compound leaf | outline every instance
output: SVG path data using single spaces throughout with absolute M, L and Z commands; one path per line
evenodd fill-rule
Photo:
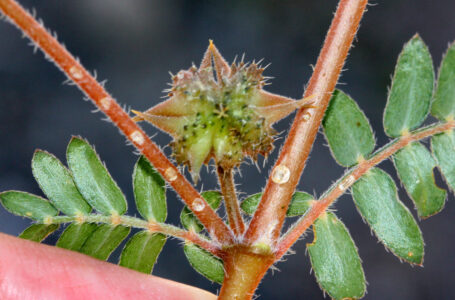
M 116 214 L 120 215 L 126 212 L 127 206 L 125 198 L 119 187 L 112 178 L 106 168 L 100 160 L 93 148 L 85 141 L 79 138 L 73 137 L 68 145 L 67 154 L 68 164 L 73 175 L 76 184 L 80 192 L 87 201 L 98 211 L 106 215 Z
M 158 233 L 151 233 L 148 231 L 142 231 L 137 233 L 129 239 L 122 252 L 120 259 L 119 265 L 141 272 L 149 274 L 151 273 L 154 265 L 166 241 L 166 236 Z
M 387 134 L 392 137 L 398 137 L 418 127 L 425 120 L 430 108 L 430 102 L 432 97 L 434 81 L 434 73 L 431 55 L 422 39 L 416 34 L 405 46 L 398 59 L 384 115 L 384 127 Z
M 435 183 L 433 169 L 437 166 L 430 152 L 420 142 L 415 142 L 410 144 L 396 153 L 393 158 L 400 179 L 403 183 L 406 190 L 412 199 L 417 209 L 419 216 L 423 218 L 429 217 L 439 212 L 443 208 L 447 194 L 445 190 L 440 188 Z
M 143 156 L 141 156 L 135 166 L 133 176 L 133 185 L 136 204 L 138 210 L 142 217 L 148 221 L 164 222 L 167 215 L 167 207 L 165 193 L 165 182 L 158 172 L 154 169 L 148 160 Z
M 324 132 L 329 144 L 331 150 L 334 157 L 339 164 L 346 167 L 354 165 L 362 158 L 367 157 L 373 150 L 375 146 L 375 141 L 371 127 L 367 119 L 354 100 L 340 90 L 335 90 L 323 120 L 323 124 Z
M 415 220 L 409 211 L 398 198 L 395 184 L 392 178 L 385 172 L 377 168 L 373 168 L 356 182 L 352 188 L 352 193 L 354 201 L 360 213 L 372 228 L 379 240 L 397 256 L 413 264 L 421 265 L 423 260 L 424 248 L 423 238 L 419 228 Z
M 87 214 L 91 212 L 91 207 L 84 199 L 78 190 L 68 169 L 53 155 L 41 150 L 35 152 L 32 161 L 32 171 L 35 178 L 44 193 L 52 204 L 66 215 Z
M 326 213 L 317 219 L 313 225 L 314 237 L 313 243 L 307 245 L 313 270 L 318 282 L 323 290 L 333 299 L 357 299 L 362 298 L 365 293 L 365 278 L 359 255 L 355 245 L 349 233 L 343 223 L 332 213 Z

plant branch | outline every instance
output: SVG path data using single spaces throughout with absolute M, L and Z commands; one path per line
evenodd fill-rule
M 228 215 L 229 224 L 233 231 L 236 236 L 240 236 L 244 233 L 245 227 L 243 219 L 241 213 L 235 187 L 232 168 L 224 168 L 220 166 L 217 166 L 217 172 L 221 189 L 224 199 L 225 206 L 227 215 Z
M 265 235 L 271 235 L 269 243 L 274 244 L 278 239 L 292 195 L 298 183 L 313 144 L 321 122 L 338 79 L 367 4 L 367 0 L 340 0 L 338 7 L 308 86 L 303 97 L 314 96 L 311 108 L 301 109 L 297 112 L 294 122 L 278 159 L 272 171 L 259 206 L 255 213 L 245 236 L 246 243 L 254 243 L 258 241 Z
M 445 131 L 450 130 L 455 128 L 455 121 L 452 120 L 445 123 L 438 123 L 427 126 L 392 141 L 380 149 L 376 151 L 370 159 L 362 161 L 356 166 L 347 171 L 344 176 L 334 183 L 321 197 L 318 201 L 315 201 L 309 211 L 303 216 L 296 223 L 281 239 L 277 247 L 276 254 L 277 259 L 281 258 L 287 251 L 297 240 L 332 203 L 349 189 L 355 182 L 372 168 L 412 142 L 418 141 L 423 139 Z
M 0 9 L 9 19 L 13 23 L 37 45 L 45 54 L 52 61 L 84 92 L 103 113 L 107 115 L 110 119 L 141 153 L 145 156 L 176 191 L 201 222 L 216 239 L 222 243 L 232 243 L 232 234 L 222 220 L 178 170 L 149 138 L 142 129 L 138 126 L 94 77 L 52 36 L 48 33 L 44 27 L 38 22 L 14 0 L 0 0 Z M 192 204 L 195 199 L 205 204 L 202 209 L 192 210 Z
M 140 229 L 144 229 L 154 233 L 161 233 L 168 236 L 180 239 L 184 241 L 193 243 L 201 247 L 215 255 L 220 256 L 222 253 L 221 249 L 215 245 L 210 241 L 199 235 L 193 231 L 189 231 L 167 224 L 155 222 L 148 222 L 138 218 L 127 216 L 109 216 L 97 214 L 89 214 L 91 215 L 77 216 L 58 216 L 47 218 L 45 221 L 46 224 L 54 224 L 73 223 L 80 224 L 85 222 L 90 223 L 102 223 L 114 225 L 121 225 Z

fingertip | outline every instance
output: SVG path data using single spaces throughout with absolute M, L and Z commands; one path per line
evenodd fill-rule
M 127 299 L 186 300 L 190 299 L 205 300 L 215 300 L 216 296 L 206 291 L 191 286 L 154 276 L 141 273 L 74 252 L 17 238 L 0 233 L 0 299 L 115 299 Z

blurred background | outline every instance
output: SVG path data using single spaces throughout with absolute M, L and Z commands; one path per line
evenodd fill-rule
M 90 70 L 96 70 L 99 79 L 108 79 L 106 87 L 120 103 L 138 110 L 144 110 L 158 103 L 170 78 L 168 71 L 176 73 L 194 63 L 198 64 L 208 44 L 208 39 L 212 39 L 228 61 L 245 52 L 247 60 L 264 58 L 264 64 L 271 63 L 264 75 L 274 77 L 268 91 L 296 98 L 300 97 L 308 80 L 337 4 L 335 0 L 313 1 L 152 1 L 90 0 L 68 1 L 22 1 L 25 7 L 34 8 L 47 27 L 58 33 L 59 39 Z M 33 50 L 13 26 L 2 21 L 0 31 L 0 191 L 14 189 L 42 194 L 31 174 L 30 160 L 36 148 L 45 149 L 65 161 L 66 145 L 72 135 L 85 136 L 94 146 L 129 200 L 129 214 L 137 215 L 132 194 L 131 176 L 136 158 L 133 149 L 110 123 L 101 121 L 102 114 L 89 112 L 95 107 L 89 102 L 82 101 L 82 94 L 75 88 L 61 83 L 66 79 L 55 66 L 46 61 L 41 53 L 33 54 Z M 455 40 L 455 1 L 398 0 L 372 2 L 363 20 L 340 81 L 339 86 L 357 101 L 372 123 L 379 147 L 389 140 L 383 133 L 382 116 L 391 75 L 398 55 L 404 43 L 418 31 L 428 45 L 437 68 L 449 42 Z M 401 263 L 379 243 L 358 215 L 349 195 L 344 195 L 334 206 L 356 242 L 369 284 L 366 299 L 454 299 L 455 265 L 455 199 L 451 194 L 443 211 L 436 216 L 420 223 L 426 244 L 424 268 Z M 268 273 L 257 292 L 261 299 L 323 299 L 323 295 L 310 271 L 309 259 L 305 252 L 306 244 L 312 240 L 312 234 L 292 247 L 298 254 L 287 256 L 277 266 L 280 271 Z M 319 195 L 345 171 L 332 160 L 324 139 L 320 134 L 313 149 L 311 157 L 298 188 Z M 186 261 L 179 241 L 169 239 L 154 270 L 154 274 L 215 292 L 220 288 L 194 271 Z M 259 172 L 254 166 L 242 165 L 242 177 L 236 176 L 243 196 L 262 191 L 269 169 Z M 28 226 L 28 221 L 10 214 L 0 207 L 0 231 L 16 235 Z M 168 191 L 168 222 L 178 225 L 182 204 L 173 191 Z M 165 146 L 171 139 L 148 124 L 142 125 L 160 146 Z M 214 178 L 205 168 L 201 177 L 205 189 L 217 188 Z M 280 131 L 287 130 L 292 120 L 293 115 L 274 126 Z M 396 179 L 396 174 L 389 160 L 380 165 Z M 400 198 L 415 213 L 412 202 L 401 189 Z M 265 166 L 269 168 L 276 158 L 276 149 Z M 111 256 L 111 261 L 117 261 L 119 250 Z M 438 184 L 446 188 L 438 173 Z M 49 243 L 55 242 L 55 237 L 49 237 Z

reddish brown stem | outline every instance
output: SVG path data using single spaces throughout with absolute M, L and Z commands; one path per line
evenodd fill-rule
M 166 225 L 168 224 L 163 224 L 150 222 L 146 228 L 151 232 L 157 232 L 165 234 L 165 235 L 177 238 L 187 242 L 193 243 L 217 256 L 221 256 L 224 255 L 224 251 L 219 248 L 213 243 L 207 240 L 199 235 L 193 231 L 188 231 L 181 229 L 177 227 Z
M 106 114 L 121 131 L 133 144 L 154 166 L 182 198 L 189 208 L 192 208 L 192 204 L 195 199 L 201 199 L 197 202 L 203 201 L 205 205 L 201 210 L 193 211 L 200 221 L 217 240 L 223 243 L 229 243 L 233 241 L 231 233 L 222 220 L 178 170 L 149 138 L 145 133 L 129 116 L 87 70 L 53 37 L 46 31 L 44 27 L 40 24 L 16 2 L 12 0 L 0 0 L 0 10 L 34 42 L 93 102 L 102 112 Z
M 451 129 L 455 128 L 455 121 L 448 121 L 450 122 L 440 124 L 436 126 L 429 126 L 423 130 L 419 130 L 414 133 L 404 136 L 392 142 L 387 146 L 378 151 L 372 158 L 361 162 L 351 170 L 347 172 L 343 178 L 336 182 L 332 189 L 312 205 L 311 209 L 302 217 L 290 231 L 283 236 L 276 249 L 276 256 L 279 260 L 297 240 L 331 204 L 345 192 L 356 181 L 373 167 L 388 158 L 411 142 L 417 141 Z
M 227 217 L 228 215 L 229 224 L 235 235 L 238 236 L 242 235 L 245 229 L 244 222 L 241 213 L 235 187 L 232 168 L 224 168 L 220 166 L 217 166 L 217 171 L 220 185 L 224 200 L 226 211 Z
M 225 257 L 223 256 L 225 272 L 225 276 L 218 300 L 229 300 L 233 299 L 238 300 L 249 300 L 253 298 L 254 293 L 262 278 L 275 260 L 273 255 L 263 255 L 251 252 L 249 248 L 240 245 L 229 249 Z
M 270 243 L 275 243 L 279 236 L 291 198 L 307 160 L 326 109 L 353 40 L 366 7 L 368 0 L 341 0 L 338 7 L 308 86 L 305 93 L 304 97 L 314 95 L 313 108 L 302 109 L 298 111 L 288 136 L 266 186 L 262 199 L 245 235 L 245 242 L 254 243 L 260 240 L 266 235 L 270 235 Z M 284 174 L 274 177 L 274 172 L 285 170 Z

